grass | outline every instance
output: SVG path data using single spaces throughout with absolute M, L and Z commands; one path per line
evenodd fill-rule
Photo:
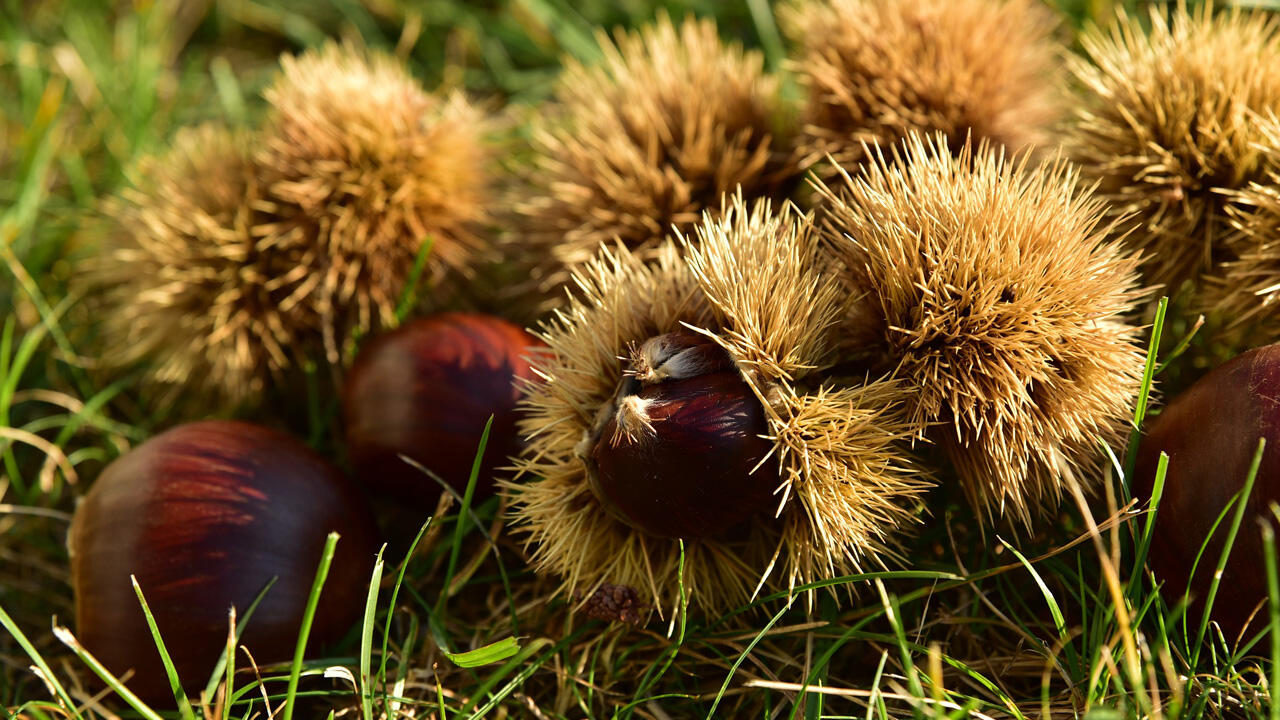
M 519 115 L 545 96 L 564 55 L 591 59 L 595 28 L 643 23 L 659 8 L 716 15 L 725 34 L 764 49 L 774 68 L 784 52 L 769 3 L 761 1 L 449 0 L 416 7 L 387 0 L 144 1 L 112 6 L 92 0 L 0 1 L 0 306 L 11 308 L 0 326 L 0 696 L 7 716 L 29 718 L 327 716 L 331 708 L 364 718 L 419 717 L 876 717 L 1280 718 L 1270 692 L 1280 681 L 1280 603 L 1274 547 L 1266 558 L 1272 598 L 1247 638 L 1226 638 L 1202 615 L 1166 602 L 1146 568 L 1156 510 L 1132 505 L 1125 480 L 1135 445 L 1115 461 L 1111 482 L 1098 500 L 1075 497 L 1041 535 L 985 536 L 958 497 L 939 492 L 931 501 L 932 521 L 912 543 L 913 568 L 834 578 L 805 587 L 821 591 L 813 607 L 784 595 L 764 596 L 720 619 L 679 615 L 669 627 L 632 628 L 568 620 L 567 601 L 515 561 L 521 550 L 499 532 L 496 503 L 447 496 L 402 557 L 378 556 L 362 621 L 335 657 L 304 660 L 305 631 L 292 664 L 257 667 L 236 647 L 253 607 L 229 618 L 227 662 L 175 714 L 98 687 L 115 685 L 61 626 L 73 615 L 64 538 L 74 499 L 105 464 L 167 423 L 138 402 L 131 377 L 105 383 L 82 348 L 91 347 L 93 319 L 68 289 L 68 280 L 87 256 L 96 200 L 122 186 L 140 154 L 160 147 L 179 126 L 209 119 L 244 125 L 255 117 L 276 56 L 337 35 L 397 51 L 428 86 L 460 86 Z M 1141 426 L 1153 377 L 1188 372 L 1178 362 L 1196 328 L 1182 319 L 1163 324 L 1163 304 L 1155 327 L 1136 427 Z M 317 396 L 306 415 L 313 446 L 335 452 L 334 403 Z M 1114 2 L 1066 0 L 1058 5 L 1072 26 L 1110 15 Z M 1228 538 L 1252 531 L 1238 503 L 1219 522 Z M 313 610 L 325 576 L 319 572 L 310 605 Z M 1201 560 L 1222 566 L 1226 554 Z

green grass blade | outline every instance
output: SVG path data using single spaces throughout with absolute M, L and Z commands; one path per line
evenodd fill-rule
M 398 323 L 403 322 L 416 305 L 418 286 L 434 244 L 434 236 L 429 235 L 423 240 L 415 257 L 414 262 L 405 284 L 403 292 L 396 309 L 395 314 Z
M 793 594 L 785 606 L 776 613 L 772 617 L 739 655 L 731 667 L 714 700 L 709 712 L 706 716 L 707 720 L 714 720 L 716 716 L 716 710 L 728 689 L 733 677 L 738 669 L 758 644 L 781 618 L 792 606 L 799 594 Z
M 111 383 L 84 402 L 80 410 L 73 414 L 59 432 L 52 444 L 63 448 L 79 430 L 89 421 L 97 418 L 100 412 L 111 399 L 130 387 L 135 378 L 127 377 Z M 136 433 L 128 433 L 134 435 L 133 439 L 143 439 Z M 130 428 L 113 427 L 112 430 L 125 430 Z
M 203 693 L 203 697 L 212 698 L 226 670 L 228 678 L 235 664 L 231 661 L 234 656 L 234 645 L 229 651 L 225 650 L 218 660 Z M 238 619 L 235 634 L 235 643 L 238 644 L 253 614 L 267 593 L 278 580 L 278 576 L 273 576 L 257 594 L 244 614 Z M 231 689 L 229 684 L 226 695 L 230 696 Z
M 678 560 L 678 574 L 677 578 L 680 604 L 679 610 L 678 633 L 675 643 L 664 650 L 662 662 L 653 666 L 639 686 L 631 701 L 623 710 L 629 714 L 630 709 L 646 701 L 645 695 L 667 672 L 678 654 L 684 643 L 687 624 L 687 599 L 684 580 L 685 549 L 683 539 L 678 539 L 678 546 L 679 551 Z
M 1196 669 L 1210 620 L 1211 613 L 1221 580 L 1223 570 L 1226 564 L 1238 533 L 1256 480 L 1266 445 L 1266 438 L 1260 438 L 1243 488 L 1238 495 L 1239 500 L 1234 512 L 1225 543 L 1218 560 L 1204 604 L 1204 610 L 1197 633 L 1195 646 L 1192 650 L 1191 667 Z
M 520 648 L 517 638 L 509 637 L 473 650 L 459 653 L 442 652 L 450 661 L 462 668 L 473 668 L 500 662 L 514 656 Z
M 868 700 L 866 714 L 865 716 L 866 720 L 872 720 L 874 710 L 878 709 L 882 717 L 889 717 L 880 689 L 888 656 L 888 652 L 882 652 L 871 685 L 871 695 Z
M 1196 320 L 1192 328 L 1166 356 L 1156 369 L 1155 374 L 1160 375 L 1178 358 L 1185 353 L 1190 344 L 1204 324 L 1204 316 L 1200 315 Z
M 1152 327 L 1140 390 L 1135 408 L 1126 456 L 1124 479 L 1126 486 L 1131 486 L 1133 473 L 1137 460 L 1137 450 L 1141 435 L 1141 430 L 1149 405 L 1151 390 L 1154 379 L 1158 351 L 1168 306 L 1168 297 L 1162 297 L 1159 302 Z
M 224 691 L 222 705 L 222 720 L 230 720 L 231 704 L 230 700 L 234 691 L 234 662 L 225 662 L 225 659 L 234 657 L 235 650 L 238 643 L 239 636 L 237 631 L 238 625 L 234 604 L 229 610 L 228 617 L 229 624 L 227 641 L 223 651 Z M 206 703 L 212 702 L 217 687 L 213 690 L 209 690 L 204 696 Z M 217 672 L 212 676 L 217 678 Z
M 402 586 L 407 568 L 420 542 L 434 519 L 429 517 L 421 527 L 410 545 L 406 554 L 400 564 L 396 581 L 392 588 L 387 621 L 384 625 L 379 671 L 379 678 L 385 681 L 389 651 L 391 620 L 394 614 L 399 593 Z
M 486 449 L 493 421 L 492 414 L 487 421 L 481 436 L 466 488 L 458 514 L 443 585 L 444 589 L 437 601 L 435 611 L 437 615 L 443 614 L 460 554 L 463 537 L 481 467 L 483 456 Z
M 784 45 L 776 24 L 772 7 L 767 0 L 746 0 L 748 8 L 759 37 L 766 61 L 766 66 L 771 70 L 777 71 L 786 56 Z
M 440 720 L 448 720 L 447 710 L 442 685 L 438 680 L 435 684 L 436 692 L 436 697 L 440 716 Z
M 360 671 L 360 686 L 362 706 L 362 717 L 366 720 L 373 720 L 371 662 L 373 637 L 379 591 L 384 567 L 383 555 L 386 549 L 385 543 L 378 551 L 369 586 L 361 628 Z
M 184 720 L 195 720 L 194 712 L 185 692 L 151 611 L 135 575 L 130 574 L 131 583 L 140 604 L 150 632 L 158 652 L 177 705 L 180 717 Z
M 82 717 L 76 709 L 76 705 L 60 682 L 56 678 L 48 664 L 2 606 L 0 606 L 0 624 L 15 640 L 42 674 L 44 678 L 52 687 L 56 697 L 63 705 L 65 711 L 78 720 Z
M 1189 578 L 1195 577 L 1199 567 L 1209 549 L 1212 540 L 1222 525 L 1233 512 L 1240 499 L 1239 494 L 1231 497 L 1215 519 L 1199 546 L 1192 563 Z M 1190 639 L 1191 635 L 1186 626 L 1189 613 L 1184 612 L 1180 616 L 1183 628 L 1183 634 L 1186 639 Z M 1190 582 L 1184 590 L 1187 596 L 1182 599 L 1185 605 L 1191 591 Z
M 247 112 L 244 100 L 244 94 L 231 63 L 223 56 L 217 56 L 210 61 L 209 70 L 215 90 L 220 101 L 225 114 L 232 124 L 241 125 L 245 123 L 247 116 Z
M 901 615 L 900 604 L 896 596 L 888 593 L 882 581 L 878 579 L 875 584 L 890 623 L 893 629 L 903 668 L 907 678 L 909 691 L 913 698 L 921 698 L 925 697 L 922 686 L 911 656 L 911 649 L 907 641 Z M 923 717 L 922 709 L 918 703 L 913 703 L 913 716 L 918 717 Z
M 161 720 L 161 716 L 148 706 L 111 673 L 90 653 L 77 641 L 72 633 L 66 627 L 54 627 L 53 634 L 67 647 L 124 702 L 136 712 L 147 720 Z
M 717 619 L 713 627 L 721 626 L 728 620 L 771 602 L 783 599 L 812 590 L 842 585 L 873 581 L 878 579 L 889 580 L 909 580 L 944 581 L 963 584 L 975 578 L 965 578 L 953 572 L 922 570 L 903 570 L 901 571 L 885 571 L 838 576 L 796 586 L 793 591 L 779 591 L 762 597 L 732 611 Z M 927 594 L 930 590 L 926 588 L 922 593 Z
M 1052 592 L 1042 577 L 1030 562 L 1023 554 L 1002 538 L 996 536 L 1000 543 L 1014 555 L 1017 559 L 1030 573 L 1049 609 L 1055 625 L 1055 629 L 1060 639 L 1064 641 L 1068 638 L 1068 632 L 1063 614 L 1059 604 Z
M 602 53 L 594 38 L 590 27 L 581 16 L 572 10 L 572 6 L 566 7 L 558 0 L 515 0 L 513 5 L 520 8 L 541 23 L 561 47 L 576 59 L 589 63 L 599 59 Z
M 7 386 L 10 371 L 13 348 L 13 341 L 16 325 L 16 317 L 11 314 L 6 317 L 3 328 L 0 332 L 0 385 Z
M 1266 576 L 1268 592 L 1268 610 L 1271 651 L 1270 686 L 1272 694 L 1280 690 L 1280 580 L 1277 569 L 1277 554 L 1275 533 L 1271 522 L 1263 522 L 1261 528 L 1263 543 Z M 1269 720 L 1280 720 L 1280 701 L 1273 697 L 1269 709 Z M 1275 506 L 1273 502 L 1273 517 L 1275 513 Z
M 1148 556 L 1154 532 L 1156 518 L 1161 500 L 1164 492 L 1169 456 L 1163 450 L 1159 456 L 1157 468 L 1152 490 L 1152 496 L 1149 502 L 1149 508 L 1141 536 L 1137 546 L 1133 563 L 1133 572 L 1130 577 L 1127 596 L 1135 599 L 1141 587 L 1141 581 L 1144 576 L 1143 569 Z
M 462 712 L 470 718 L 481 718 L 495 707 L 546 662 L 564 647 L 577 640 L 588 626 L 584 625 L 579 631 L 563 639 L 540 656 L 538 660 L 524 668 L 504 686 L 493 694 L 485 704 L 472 710 L 475 701 L 489 693 L 504 677 L 534 654 L 551 643 L 550 639 L 540 638 L 530 643 L 516 655 L 509 660 L 482 683 L 473 694 L 472 698 L 462 707 Z
M 327 537 L 318 568 L 304 613 L 291 666 L 282 718 L 286 720 L 291 720 L 296 702 L 297 690 L 307 643 L 320 596 L 332 562 L 339 536 L 337 532 L 331 532 Z

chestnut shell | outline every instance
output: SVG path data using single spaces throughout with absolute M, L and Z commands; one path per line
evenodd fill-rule
M 498 317 L 467 313 L 444 313 L 408 322 L 396 330 L 373 339 L 362 350 L 349 373 L 342 392 L 348 450 L 357 479 L 377 492 L 429 509 L 434 507 L 442 491 L 435 481 L 398 457 L 403 454 L 440 476 L 461 494 L 465 489 L 485 424 L 492 414 L 494 420 L 477 483 L 476 498 L 493 494 L 495 469 L 508 464 L 519 449 L 516 406 L 521 394 L 516 378 L 531 379 L 533 375 L 525 354 L 542 343 L 524 329 Z
M 75 513 L 69 536 L 72 578 L 76 598 L 77 636 L 84 646 L 117 675 L 133 667 L 137 674 L 126 684 L 144 699 L 173 701 L 166 676 L 129 577 L 136 575 L 180 678 L 187 690 L 204 687 L 227 640 L 229 608 L 234 605 L 241 617 L 271 577 L 278 577 L 251 617 L 241 641 L 259 664 L 291 660 L 305 606 L 329 531 L 341 534 L 307 646 L 316 650 L 341 638 L 361 614 L 378 542 L 372 516 L 359 490 L 327 461 L 290 436 L 259 426 L 233 421 L 205 421 L 180 426 L 156 436 L 114 461 L 104 470 Z
M 616 516 L 640 530 L 662 537 L 697 538 L 720 535 L 770 506 L 779 481 L 779 472 L 771 441 L 759 437 L 768 431 L 764 409 L 745 381 L 735 372 L 719 372 L 645 387 L 634 394 L 647 402 L 655 433 L 632 440 L 621 438 L 615 444 L 616 419 L 610 419 L 591 450 L 592 480 L 595 492 Z
M 1184 590 L 1190 587 L 1193 613 L 1200 613 L 1229 528 L 1229 516 L 1214 535 L 1192 579 L 1189 572 L 1200 547 L 1221 511 L 1245 483 L 1260 438 L 1266 438 L 1267 444 L 1249 502 L 1215 599 L 1212 616 L 1230 636 L 1238 633 L 1256 606 L 1267 596 L 1263 544 L 1256 518 L 1270 516 L 1267 505 L 1280 499 L 1280 344 L 1248 351 L 1210 372 L 1167 405 L 1144 432 L 1135 473 L 1134 494 L 1142 501 L 1150 500 L 1160 451 L 1170 456 L 1148 560 L 1171 604 L 1180 599 Z

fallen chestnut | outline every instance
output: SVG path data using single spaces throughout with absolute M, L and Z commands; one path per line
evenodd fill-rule
M 516 380 L 533 378 L 525 354 L 542 343 L 529 333 L 504 319 L 472 313 L 443 313 L 409 322 L 396 330 L 377 337 L 364 347 L 347 376 L 342 396 L 350 461 L 359 480 L 374 490 L 428 509 L 434 507 L 442 490 L 433 480 L 398 456 L 405 455 L 435 473 L 460 492 L 465 490 L 485 424 L 492 415 L 493 423 L 477 483 L 477 498 L 493 493 L 495 468 L 506 465 L 519 448 L 515 407 L 521 393 Z
M 1192 578 L 1191 569 L 1200 548 L 1222 510 L 1245 483 L 1260 437 L 1267 442 L 1256 481 L 1212 607 L 1212 616 L 1228 634 L 1237 634 L 1257 605 L 1267 596 L 1262 539 L 1255 518 L 1270 517 L 1269 502 L 1280 501 L 1280 345 L 1271 345 L 1246 352 L 1215 369 L 1169 403 L 1147 430 L 1142 441 L 1135 476 L 1135 495 L 1145 501 L 1151 496 L 1160 451 L 1169 455 L 1162 499 L 1159 505 L 1149 557 L 1150 564 L 1171 602 L 1176 602 L 1189 587 L 1195 609 L 1205 599 L 1229 529 L 1229 516 L 1214 533 Z
M 234 606 L 241 616 L 273 576 L 276 580 L 250 618 L 242 640 L 259 664 L 290 659 L 327 535 L 333 530 L 341 534 L 310 636 L 309 647 L 316 648 L 335 641 L 348 631 L 363 607 L 376 548 L 376 529 L 360 491 L 327 461 L 288 435 L 243 422 L 205 421 L 180 426 L 156 436 L 114 461 L 104 470 L 75 513 L 69 537 L 78 639 L 117 676 L 132 668 L 136 672 L 126 685 L 145 699 L 172 699 L 162 664 L 129 577 L 135 574 L 185 688 L 203 687 L 227 641 L 229 609 Z
M 768 508 L 780 477 L 772 442 L 763 437 L 768 431 L 763 407 L 723 349 L 706 336 L 685 329 L 651 338 L 638 348 L 612 402 L 597 420 L 588 459 L 590 484 L 606 508 L 632 526 L 658 536 L 692 538 L 715 536 Z

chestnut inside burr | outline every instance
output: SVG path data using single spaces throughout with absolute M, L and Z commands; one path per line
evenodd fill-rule
M 661 537 L 697 538 L 716 536 L 770 508 L 780 478 L 772 443 L 763 437 L 768 431 L 764 408 L 722 347 L 706 336 L 685 329 L 651 338 L 633 352 L 629 367 L 612 402 L 601 412 L 589 441 L 586 457 L 592 489 L 611 513 L 639 530 Z

